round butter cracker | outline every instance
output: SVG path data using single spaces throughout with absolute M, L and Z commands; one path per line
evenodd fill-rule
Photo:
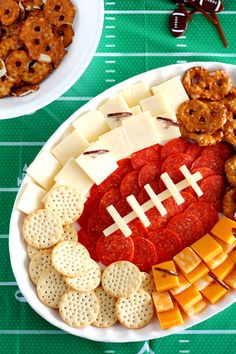
M 154 308 L 151 296 L 146 292 L 141 289 L 127 297 L 123 297 L 118 299 L 116 305 L 116 312 L 119 322 L 124 326 L 128 328 L 141 328 L 147 325 L 151 321 L 154 314 Z
M 90 257 L 88 252 L 86 248 L 81 244 L 76 242 L 70 241 L 62 241 L 55 246 L 52 251 L 52 263 L 55 269 L 61 274 L 68 277 L 77 277 L 86 273 L 88 270 L 90 262 Z
M 67 284 L 65 282 L 63 278 L 55 269 L 51 268 L 42 272 L 38 280 L 37 285 L 37 293 L 40 300 L 43 303 L 49 307 L 54 308 L 58 308 L 61 297 L 69 288 Z
M 155 286 L 154 280 L 152 275 L 151 274 L 146 272 L 142 272 L 142 282 L 140 288 L 141 289 L 142 289 L 151 295 L 152 293 L 156 291 Z
M 98 297 L 100 310 L 96 319 L 92 324 L 93 326 L 98 327 L 104 328 L 109 327 L 113 325 L 117 322 L 116 309 L 116 303 L 117 299 L 113 297 L 106 293 L 102 287 L 98 287 L 98 288 L 94 290 L 96 296 Z
M 72 241 L 77 242 L 78 240 L 77 232 L 76 231 L 73 225 L 74 224 L 69 224 L 64 226 L 63 227 L 62 240 L 68 241 Z
M 35 254 L 39 252 L 39 249 L 32 246 L 28 244 L 27 244 L 26 248 L 27 250 L 27 254 L 30 260 L 32 259 Z
M 74 188 L 70 186 L 66 185 L 60 185 L 60 186 L 53 188 L 53 190 L 46 195 L 45 202 L 45 208 L 52 211 L 54 213 L 59 217 L 63 225 L 71 224 L 79 218 L 83 211 L 84 199 L 79 192 Z
M 70 326 L 78 328 L 85 327 L 91 324 L 95 321 L 97 316 L 99 312 L 99 301 L 97 297 L 93 291 L 89 292 L 78 292 L 74 290 L 68 290 L 62 297 L 59 306 L 59 311 L 60 315 L 64 322 Z
M 130 296 L 130 295 L 138 290 L 140 286 L 142 281 L 142 277 L 141 273 L 138 268 L 130 262 L 126 261 L 117 261 L 108 266 L 104 271 L 102 275 L 102 285 L 105 291 L 110 295 L 116 297 Z
M 90 291 L 95 289 L 99 286 L 101 278 L 101 270 L 99 266 L 94 260 L 90 259 L 87 272 L 75 278 L 64 277 L 66 282 L 72 289 L 83 292 Z
M 29 269 L 29 274 L 31 279 L 34 284 L 37 284 L 39 278 L 42 272 L 46 270 L 51 268 L 52 265 L 51 260 L 51 250 L 42 250 L 40 251 L 34 255 L 30 262 Z
M 27 216 L 24 221 L 23 226 L 23 230 L 22 228 L 24 238 L 27 243 L 32 246 L 39 249 L 44 249 L 49 248 L 53 246 L 60 240 L 62 233 L 62 225 L 59 218 L 49 210 L 43 209 L 38 209 Z

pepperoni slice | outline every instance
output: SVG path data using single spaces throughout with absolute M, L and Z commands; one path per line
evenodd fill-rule
M 144 185 L 145 185 L 154 181 L 154 182 L 157 181 L 161 173 L 162 163 L 160 162 L 150 162 L 152 163 L 147 163 L 147 164 L 143 166 L 139 173 L 139 185 L 141 189 Z
M 117 163 L 119 167 L 113 172 L 111 176 L 118 176 L 116 177 L 120 179 L 120 183 L 122 180 L 128 173 L 133 171 L 133 167 L 130 158 L 126 158 L 117 162 Z
M 83 231 L 85 230 L 80 229 L 78 233 L 78 241 L 87 249 L 89 253 L 91 258 L 95 261 L 98 262 L 98 259 L 96 251 L 96 245 L 89 239 L 87 234 Z
M 141 150 L 132 154 L 131 159 L 132 164 L 134 169 L 139 169 L 143 167 L 146 164 L 150 162 L 155 162 L 160 161 L 160 159 L 162 147 L 160 144 L 156 144 L 156 145 L 151 146 Z
M 140 270 L 140 271 L 147 272 L 151 270 L 152 265 L 155 265 L 157 261 L 157 255 L 155 247 L 151 241 L 146 239 L 142 237 L 133 237 L 131 236 L 132 239 L 134 244 L 134 254 L 132 260 L 131 258 L 131 262 L 135 264 Z
M 183 248 L 189 246 L 197 240 L 204 235 L 204 229 L 200 219 L 195 215 L 193 215 L 185 212 L 177 215 L 172 218 L 169 222 L 166 228 L 177 233 L 180 238 L 182 242 Z
M 122 197 L 126 197 L 133 194 L 134 195 L 138 195 L 140 190 L 138 182 L 139 171 L 135 170 L 127 174 L 123 179 L 120 186 L 120 190 Z
M 93 185 L 91 189 L 90 190 L 90 196 L 96 197 L 101 199 L 103 195 L 113 188 L 118 188 L 120 187 L 120 183 L 121 181 L 119 176 L 113 174 L 108 177 L 99 185 Z
M 126 202 L 126 198 L 121 198 L 119 202 L 115 205 L 115 207 L 119 214 L 123 217 L 130 213 L 132 210 L 127 201 Z
M 108 212 L 106 208 L 111 205 L 116 205 L 121 198 L 120 190 L 118 189 L 112 189 L 106 193 L 102 198 L 100 202 L 99 209 L 99 213 L 101 218 L 104 222 L 108 224 L 112 224 L 113 222 L 113 220 Z
M 94 197 L 89 197 L 85 203 L 84 206 L 83 212 L 78 220 L 79 225 L 84 229 L 88 229 L 87 228 L 88 221 L 92 213 L 98 212 L 98 208 L 100 201 L 100 199 L 96 196 L 92 196 Z
M 161 152 L 161 160 L 165 160 L 166 159 L 170 156 L 174 154 L 181 153 L 185 153 L 189 147 L 191 143 L 186 140 L 182 138 L 177 138 L 172 140 L 171 140 L 165 144 Z
M 205 231 L 205 233 L 208 233 L 217 222 L 219 219 L 218 213 L 217 212 L 212 205 L 206 202 L 196 202 L 189 205 L 186 211 L 186 213 L 191 213 L 189 214 L 195 215 L 200 218 L 201 221 Z
M 149 232 L 147 236 L 147 239 L 151 241 L 154 245 L 156 249 L 157 257 L 157 263 L 159 263 L 171 260 L 173 257 L 183 249 L 182 242 L 180 238 L 177 233 L 168 229 L 159 229 Z
M 134 237 L 143 237 L 145 238 L 147 234 L 147 230 L 140 221 L 136 219 L 128 224 L 132 232 L 131 236 Z
M 197 199 L 200 201 L 205 202 L 206 202 L 212 205 L 218 212 L 222 211 L 222 202 L 225 190 L 225 180 L 223 176 L 218 175 L 214 175 L 204 179 L 204 180 L 200 182 L 200 187 L 203 193 L 203 195 Z
M 203 150 L 203 147 L 200 147 L 196 141 L 195 143 L 191 144 L 186 151 L 186 155 L 187 154 L 193 157 L 194 160 L 196 160 L 201 154 Z
M 162 217 L 156 208 L 157 207 L 153 207 L 146 212 L 146 216 L 147 216 L 151 224 L 148 228 L 148 232 L 154 230 L 158 228 L 164 228 L 171 217 L 172 216 L 167 213 L 165 216 Z
M 212 155 L 219 156 L 225 163 L 234 153 L 234 149 L 228 143 L 224 142 L 221 142 L 213 146 L 209 146 L 204 148 L 202 154 L 202 156 L 207 156 L 210 154 L 214 154 Z
M 87 234 L 89 238 L 92 242 L 96 244 L 98 240 L 103 234 L 103 230 L 105 230 L 108 226 L 100 217 L 99 213 L 97 211 L 96 213 L 92 214 L 89 219 L 87 229 Z
M 172 216 L 176 215 L 180 213 L 181 213 L 187 209 L 189 205 L 197 201 L 197 199 L 190 193 L 185 192 L 181 192 L 181 194 L 183 197 L 185 201 L 181 204 L 179 206 L 176 202 L 173 197 L 168 198 L 168 199 L 163 202 L 163 205 L 166 209 L 169 215 L 170 214 Z
M 215 171 L 216 174 L 221 174 L 221 176 L 224 172 L 224 161 L 218 156 L 214 154 L 207 154 L 209 155 L 202 156 L 197 159 L 193 164 L 191 168 L 192 169 L 194 169 L 202 167 L 207 167 Z
M 174 154 L 168 157 L 164 162 L 162 166 L 162 173 L 167 172 L 174 183 L 177 183 L 184 179 L 183 175 L 179 169 L 182 165 L 186 165 L 190 170 L 193 160 L 192 156 L 186 154 L 180 153 L 178 154 Z M 162 180 L 160 178 L 159 186 L 161 191 L 165 190 L 166 188 Z
M 140 204 L 142 205 L 143 204 L 147 201 L 151 199 L 150 198 L 146 191 L 144 187 L 143 187 L 140 192 L 137 199 L 139 203 Z M 159 184 L 158 182 L 154 182 L 154 181 L 149 183 L 153 190 L 156 194 L 159 194 L 160 191 Z
M 105 265 L 107 266 L 116 261 L 123 260 L 129 261 L 133 258 L 134 252 L 134 245 L 133 241 L 131 237 L 126 237 L 122 234 L 118 233 L 113 233 L 113 234 L 107 237 L 101 236 L 97 243 L 96 250 L 98 259 Z
M 216 175 L 216 173 L 213 169 L 206 167 L 198 167 L 200 168 L 195 168 L 190 170 L 192 174 L 197 173 L 195 172 L 200 172 L 203 178 L 210 177 L 208 176 Z

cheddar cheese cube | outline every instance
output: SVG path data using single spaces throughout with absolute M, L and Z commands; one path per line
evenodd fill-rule
M 181 270 L 188 274 L 189 273 L 194 269 L 201 263 L 201 259 L 200 258 L 190 247 L 187 247 L 184 249 L 173 258 Z
M 207 274 L 206 275 L 194 283 L 193 285 L 200 291 L 204 289 L 213 282 L 213 278 Z
M 176 268 L 174 262 L 172 261 L 168 261 L 154 266 L 153 265 L 152 269 L 155 285 L 157 291 L 160 292 L 168 290 L 175 288 L 179 286 L 179 283 L 178 276 L 169 275 L 167 272 L 162 271 L 155 269 L 157 268 L 165 270 L 169 270 L 175 272 L 176 272 Z
M 184 324 L 184 322 L 180 311 L 177 303 L 175 301 L 174 303 L 174 308 L 171 310 L 163 312 L 157 312 L 157 314 L 161 327 L 165 330 L 172 327 Z
M 206 261 L 207 266 L 211 269 L 215 269 L 216 268 L 224 262 L 228 256 L 227 253 L 223 252 L 221 252 L 221 253 L 207 262 Z
M 170 290 L 170 291 L 172 295 L 176 295 L 179 294 L 186 289 L 191 286 L 191 285 L 181 273 L 178 278 L 179 282 L 179 286 L 176 288 Z
M 200 292 L 193 286 L 190 287 L 179 294 L 174 296 L 175 299 L 181 307 L 185 310 L 187 310 L 193 306 L 197 303 L 202 299 L 202 296 Z
M 233 269 L 235 265 L 235 262 L 231 259 L 228 257 L 221 265 L 216 268 L 212 270 L 212 272 L 218 279 L 223 280 Z
M 206 265 L 202 262 L 191 272 L 187 274 L 183 272 L 183 274 L 188 281 L 192 284 L 199 280 L 200 279 L 204 276 L 209 272 L 209 270 Z
M 233 289 L 236 289 L 236 269 L 232 271 L 224 280 L 225 283 Z
M 211 233 L 215 236 L 216 236 L 223 241 L 228 244 L 231 245 L 235 242 L 235 238 L 232 231 L 235 227 L 236 230 L 236 222 L 224 216 L 216 223 L 216 225 L 212 228 Z
M 204 262 L 206 262 L 215 257 L 222 252 L 222 248 L 220 244 L 211 236 L 208 234 L 207 234 L 201 238 L 193 244 L 191 246 L 192 249 L 202 258 Z
M 186 310 L 185 311 L 188 316 L 191 317 L 201 312 L 206 306 L 207 305 L 205 301 L 204 300 L 200 300 L 200 301 L 190 308 Z
M 228 257 L 236 263 L 236 250 L 234 250 L 230 252 L 228 256 L 230 256 Z
M 152 294 L 154 305 L 157 313 L 158 312 L 162 312 L 172 310 L 174 307 L 172 299 L 170 295 L 167 291 L 165 291 L 161 293 L 153 292 Z
M 234 243 L 230 245 L 231 244 L 228 244 L 220 239 L 216 237 L 214 237 L 216 241 L 220 244 L 223 250 L 223 252 L 227 253 L 228 254 L 235 248 L 236 244 L 236 238 Z
M 217 283 L 215 282 L 213 282 L 207 287 L 201 291 L 202 295 L 212 304 L 214 304 L 220 300 L 228 291 L 223 287 Z

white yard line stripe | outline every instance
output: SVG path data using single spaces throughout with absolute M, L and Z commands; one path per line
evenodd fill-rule
M 17 283 L 15 282 L 0 282 L 0 286 L 17 286 Z
M 114 17 L 105 17 L 105 20 L 110 21 L 115 21 L 117 19 Z
M 115 38 L 115 35 L 106 35 L 105 38 L 111 39 Z
M 190 351 L 188 350 L 179 350 L 179 353 L 190 353 Z
M 8 335 L 15 334 L 32 335 L 59 335 L 66 335 L 67 333 L 63 331 L 59 330 L 0 330 L 0 335 Z
M 9 235 L 7 234 L 0 234 L 0 239 L 8 239 L 9 237 Z
M 175 334 L 178 335 L 197 335 L 201 334 L 206 335 L 225 334 L 236 334 L 236 330 L 186 330 Z
M 178 44 L 175 46 L 180 47 L 187 47 L 187 44 Z
M 115 70 L 105 70 L 106 73 L 115 73 L 117 71 Z
M 111 354 L 116 352 L 113 350 L 104 350 L 104 353 L 108 353 L 106 354 L 110 353 Z
M 92 99 L 94 97 L 76 97 L 64 96 L 66 97 L 61 97 L 56 100 L 58 101 L 88 101 Z
M 231 54 L 223 53 L 203 53 L 195 52 L 197 53 L 191 52 L 184 52 L 158 53 L 120 53 L 122 52 L 117 53 L 113 52 L 115 53 L 96 53 L 95 56 L 98 57 L 190 57 L 194 56 L 205 57 L 225 57 L 234 58 L 236 57 L 236 53 Z
M 110 48 L 115 48 L 115 44 L 106 44 L 105 47 Z
M 105 63 L 108 64 L 115 64 L 117 62 L 114 60 L 106 60 Z
M 105 5 L 108 6 L 114 6 L 115 4 L 115 2 L 106 2 Z
M 189 343 L 189 340 L 180 340 L 177 342 L 182 343 Z
M 44 142 L 0 142 L 0 147 L 3 146 L 42 146 L 46 143 Z
M 177 39 L 186 39 L 186 36 L 179 36 L 181 37 L 177 37 Z
M 177 64 L 187 63 L 187 61 L 181 60 L 177 60 Z
M 168 10 L 105 10 L 104 12 L 107 16 L 107 14 L 112 15 L 110 14 L 125 15 L 149 15 L 147 14 L 154 15 L 170 14 L 174 11 Z M 224 11 L 217 14 L 220 15 L 225 15 L 232 14 L 236 14 L 236 11 L 231 10 L 233 11 L 228 10 L 230 11 Z M 198 12 L 197 11 L 196 15 L 200 15 L 202 13 Z
M 4 192 L 2 193 L 7 192 L 18 192 L 19 190 L 19 188 L 0 188 L 0 192 Z
M 104 29 L 115 29 L 117 27 L 115 26 L 111 25 L 113 26 L 108 25 L 104 27 L 106 28 Z
M 110 83 L 116 82 L 116 80 L 114 79 L 106 79 L 105 82 Z

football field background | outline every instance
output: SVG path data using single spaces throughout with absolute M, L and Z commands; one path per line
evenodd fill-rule
M 0 121 L 0 312 L 0 353 L 36 354 L 41 353 L 63 354 L 76 353 L 102 353 L 109 354 L 138 353 L 173 354 L 177 353 L 206 354 L 236 354 L 236 304 L 209 320 L 184 332 L 161 339 L 144 342 L 126 344 L 98 343 L 71 336 L 50 325 L 33 311 L 20 293 L 11 270 L 8 248 L 8 240 L 9 222 L 13 203 L 27 168 L 43 145 L 59 125 L 75 111 L 93 97 L 113 85 L 139 73 L 165 65 L 193 61 L 219 61 L 236 64 L 236 0 L 224 0 L 225 10 L 219 17 L 230 47 L 225 49 L 213 24 L 199 14 L 195 14 L 185 34 L 177 39 L 171 36 L 168 29 L 168 16 L 175 7 L 174 1 L 168 0 L 105 0 L 105 13 L 103 34 L 97 51 L 89 67 L 79 81 L 63 96 L 45 108 L 26 116 L 10 120 Z

